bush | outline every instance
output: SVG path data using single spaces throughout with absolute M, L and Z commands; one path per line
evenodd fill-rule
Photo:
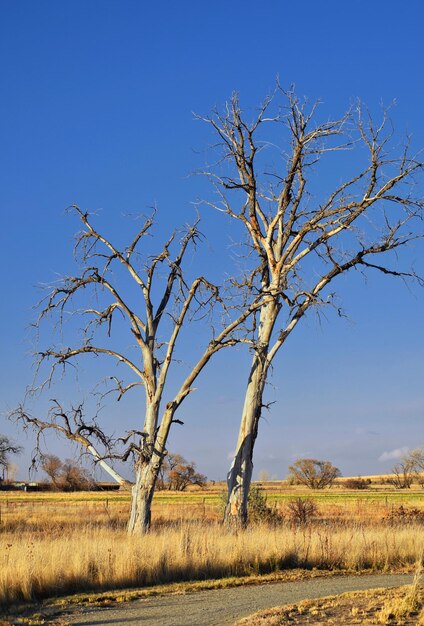
M 269 506 L 267 502 L 267 497 L 263 490 L 257 485 L 253 484 L 250 489 L 248 499 L 248 513 L 249 521 L 256 523 L 267 523 L 276 524 L 282 522 L 282 516 L 279 511 L 276 510 L 275 506 Z
M 351 478 L 344 481 L 343 486 L 347 489 L 352 489 L 363 490 L 368 489 L 369 485 L 371 484 L 371 480 L 369 479 L 366 480 L 358 477 L 359 478 Z
M 316 505 L 313 500 L 307 498 L 305 499 L 301 498 L 297 498 L 289 501 L 287 506 L 288 510 L 288 517 L 291 522 L 295 524 L 301 525 L 305 525 L 311 522 L 314 516 L 318 515 L 318 510 Z
M 391 525 L 403 525 L 420 524 L 424 524 L 424 511 L 414 508 L 409 509 L 401 505 L 400 507 L 391 511 L 385 519 Z
M 283 515 L 277 510 L 275 505 L 271 506 L 267 503 L 267 497 L 262 488 L 256 484 L 252 484 L 248 496 L 248 518 L 249 522 L 256 523 L 278 524 L 283 521 Z M 219 507 L 219 513 L 224 515 L 227 502 L 227 493 L 223 493 L 220 498 Z

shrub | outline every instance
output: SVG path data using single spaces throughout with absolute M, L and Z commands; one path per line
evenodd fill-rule
M 400 507 L 391 511 L 385 519 L 388 523 L 392 525 L 396 525 L 401 524 L 401 525 L 420 524 L 424 524 L 424 511 L 414 508 L 409 509 L 401 505 Z
M 266 495 L 262 489 L 257 485 L 253 484 L 250 489 L 248 499 L 248 511 L 249 521 L 255 523 L 262 522 L 274 524 L 280 523 L 282 520 L 282 516 L 280 512 L 276 510 L 276 506 L 269 506 Z
M 288 513 L 289 520 L 293 523 L 301 525 L 305 525 L 311 522 L 314 516 L 318 515 L 318 510 L 316 505 L 313 500 L 306 498 L 307 499 L 298 498 L 291 500 L 287 503 Z
M 363 490 L 368 489 L 369 485 L 371 484 L 371 480 L 369 479 L 366 480 L 362 478 L 358 477 L 359 478 L 351 478 L 344 481 L 343 486 L 347 489 L 352 489 Z

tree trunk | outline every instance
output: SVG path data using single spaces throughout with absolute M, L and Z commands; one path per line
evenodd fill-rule
M 144 442 L 144 448 L 149 457 L 140 457 L 136 465 L 136 481 L 132 489 L 130 516 L 127 528 L 129 534 L 142 534 L 149 531 L 151 523 L 151 505 L 156 485 L 160 472 L 163 460 L 167 453 L 165 448 L 173 417 L 177 406 L 174 401 L 167 405 L 159 427 L 157 425 L 159 421 L 158 414 L 158 404 L 149 405 L 146 412 L 145 431 L 152 433 Z
M 140 461 L 136 471 L 136 481 L 132 488 L 130 515 L 127 528 L 129 534 L 143 534 L 149 531 L 151 523 L 151 505 L 154 493 L 155 486 L 160 467 L 160 463 L 155 454 L 149 461 Z
M 162 454 L 164 447 L 157 439 L 155 435 L 159 418 L 158 413 L 159 409 L 158 402 L 148 402 L 146 408 L 144 426 L 144 432 L 148 434 L 141 445 L 140 453 L 135 465 L 136 479 L 132 489 L 130 512 L 127 528 L 128 534 L 142 534 L 149 531 L 151 523 L 151 508 L 156 482 L 158 478 L 162 462 Z
M 258 429 L 258 424 L 261 413 L 263 389 L 266 377 L 260 357 L 256 353 L 252 364 L 251 373 L 245 398 L 242 417 L 235 454 L 227 479 L 228 497 L 225 512 L 225 523 L 233 528 L 246 527 L 248 519 L 248 509 L 247 504 L 253 469 L 253 451 Z
M 278 303 L 273 302 L 261 310 L 260 321 L 258 332 L 258 340 L 256 345 L 246 392 L 237 444 L 233 461 L 227 477 L 228 495 L 224 518 L 226 524 L 235 528 L 246 527 L 248 520 L 248 497 L 253 469 L 253 452 L 263 405 L 263 393 L 269 367 L 267 359 L 272 332 L 279 309 Z

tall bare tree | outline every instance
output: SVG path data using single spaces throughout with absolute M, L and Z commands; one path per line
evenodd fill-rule
M 422 219 L 423 202 L 416 192 L 416 175 L 422 173 L 422 162 L 410 153 L 409 142 L 399 148 L 392 141 L 392 129 L 386 110 L 377 125 L 359 103 L 340 118 L 318 121 L 318 102 L 312 105 L 300 100 L 293 91 L 285 92 L 278 86 L 274 95 L 267 99 L 250 122 L 246 117 L 235 94 L 222 112 L 217 110 L 210 116 L 202 119 L 211 126 L 218 141 L 220 159 L 204 172 L 212 182 L 217 196 L 207 203 L 241 224 L 247 236 L 248 262 L 245 278 L 238 283 L 239 288 L 249 294 L 267 294 L 268 300 L 257 314 L 257 322 L 251 340 L 252 359 L 234 459 L 228 477 L 227 521 L 244 525 L 247 520 L 247 498 L 253 469 L 252 456 L 263 406 L 264 389 L 271 364 L 291 333 L 310 309 L 334 303 L 333 282 L 351 270 L 376 270 L 390 276 L 418 278 L 412 270 L 403 271 L 387 264 L 397 262 L 393 253 L 423 234 L 417 227 Z M 331 191 L 325 192 L 328 169 L 321 180 L 317 181 L 323 157 L 338 156 L 331 164 L 334 173 L 346 150 L 351 158 L 350 175 L 345 176 L 343 168 L 334 177 L 336 184 Z
M 14 414 L 23 424 L 36 428 L 39 444 L 41 435 L 47 429 L 52 429 L 79 444 L 117 481 L 125 486 L 130 483 L 113 468 L 113 460 L 134 461 L 135 476 L 128 529 L 130 533 L 144 532 L 149 529 L 151 520 L 151 504 L 159 471 L 167 452 L 166 445 L 172 423 L 183 423 L 174 416 L 183 401 L 193 390 L 192 385 L 211 357 L 221 349 L 243 340 L 243 328 L 251 313 L 262 304 L 263 296 L 259 295 L 244 311 L 226 312 L 225 325 L 219 325 L 199 351 L 200 355 L 175 393 L 165 402 L 164 395 L 182 326 L 197 316 L 207 316 L 210 308 L 221 303 L 219 289 L 200 275 L 189 282 L 183 274 L 183 261 L 190 246 L 196 243 L 199 236 L 197 224 L 187 227 L 180 238 L 175 232 L 167 241 L 158 255 L 141 254 L 140 247 L 153 226 L 153 218 L 147 219 L 128 246 L 121 249 L 94 226 L 92 217 L 75 206 L 73 210 L 83 225 L 76 241 L 76 254 L 81 272 L 76 275 L 65 277 L 49 290 L 48 296 L 41 306 L 39 325 L 49 316 L 58 321 L 61 331 L 69 317 L 84 318 L 81 338 L 72 333 L 73 346 L 61 345 L 43 350 L 38 355 L 39 368 L 47 364 L 48 374 L 41 388 L 51 385 L 57 371 L 77 363 L 80 357 L 103 357 L 115 364 L 117 374 L 109 377 L 110 388 L 104 393 L 116 392 L 118 401 L 129 391 L 142 388 L 144 392 L 144 412 L 140 411 L 132 430 L 114 436 L 108 435 L 96 413 L 90 417 L 83 403 L 66 409 L 59 400 L 52 400 L 48 418 L 35 417 L 22 405 Z M 135 344 L 125 349 L 128 339 L 118 345 L 111 325 L 120 324 L 116 318 L 120 313 Z

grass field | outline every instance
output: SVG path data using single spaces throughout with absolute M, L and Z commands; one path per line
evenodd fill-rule
M 99 492 L 95 491 L 70 493 L 56 492 L 38 492 L 32 493 L 0 491 L 0 532 L 18 525 L 21 529 L 25 527 L 36 529 L 42 527 L 47 523 L 56 524 L 86 524 L 88 519 L 97 525 L 106 524 L 124 527 L 129 510 L 130 498 L 129 492 Z M 362 491 L 345 491 L 340 487 L 323 491 L 313 491 L 298 487 L 287 488 L 284 484 L 269 483 L 263 486 L 268 503 L 283 514 L 289 502 L 297 497 L 308 498 L 315 502 L 320 512 L 321 520 L 333 521 L 347 518 L 351 520 L 363 521 L 379 520 L 400 506 L 424 510 L 424 493 L 422 489 L 400 490 L 389 489 L 385 486 Z M 154 499 L 152 516 L 154 521 L 160 524 L 171 521 L 198 520 L 210 520 L 219 521 L 222 514 L 222 503 L 225 492 L 223 483 L 202 491 L 175 492 L 163 491 L 157 492 Z
M 268 502 L 281 513 L 282 521 L 275 525 L 258 524 L 238 533 L 230 532 L 220 524 L 222 508 L 222 485 L 205 491 L 181 493 L 160 492 L 155 498 L 153 508 L 153 529 L 146 537 L 128 538 L 125 528 L 129 507 L 129 494 L 112 492 L 62 493 L 44 493 L 0 492 L 0 603 L 5 605 L 27 600 L 88 590 L 96 591 L 137 587 L 181 581 L 264 574 L 294 568 L 333 570 L 394 570 L 412 566 L 424 550 L 424 494 L 420 491 L 387 491 L 348 492 L 338 489 L 318 493 L 296 489 L 282 491 L 273 485 L 267 485 Z M 288 517 L 288 501 L 299 496 L 314 498 L 319 512 L 305 525 L 294 524 Z M 412 515 L 398 514 L 401 504 L 404 512 L 412 511 Z

